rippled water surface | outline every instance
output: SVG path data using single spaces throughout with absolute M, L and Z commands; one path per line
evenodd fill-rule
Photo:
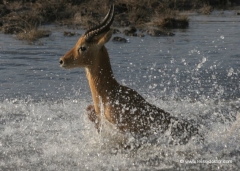
M 240 166 L 240 90 L 239 78 L 240 70 L 240 17 L 235 15 L 234 12 L 225 11 L 224 13 L 215 12 L 210 16 L 190 16 L 190 28 L 183 30 L 173 30 L 176 35 L 172 37 L 151 37 L 147 35 L 143 38 L 135 37 L 126 37 L 129 42 L 125 44 L 109 42 L 106 46 L 109 52 L 114 73 L 116 78 L 119 82 L 136 90 L 148 101 L 178 117 L 193 120 L 199 124 L 203 130 L 205 142 L 202 144 L 192 141 L 185 145 L 172 145 L 168 143 L 167 135 L 158 135 L 154 142 L 150 139 L 141 141 L 135 140 L 130 135 L 125 137 L 109 126 L 105 126 L 99 135 L 86 116 L 85 109 L 92 101 L 84 69 L 65 70 L 59 67 L 58 61 L 61 56 L 74 46 L 79 36 L 69 37 L 63 37 L 63 31 L 67 29 L 51 26 L 52 34 L 49 38 L 44 38 L 34 45 L 19 41 L 12 36 L 0 34 L 0 164 L 0 170 L 177 170 L 184 170 L 188 169 L 199 170 L 238 170 Z M 132 149 L 123 149 L 120 144 L 124 140 Z M 70 30 L 82 34 L 83 30 Z M 135 148 L 135 144 L 143 143 L 140 147 Z

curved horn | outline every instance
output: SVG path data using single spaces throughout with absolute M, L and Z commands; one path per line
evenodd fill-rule
M 103 20 L 100 24 L 94 27 L 87 30 L 84 35 L 86 39 L 87 42 L 90 42 L 94 36 L 98 35 L 104 32 L 109 30 L 112 23 L 114 19 L 114 5 L 112 5 L 109 11 Z
M 107 14 L 100 24 L 91 28 L 90 28 L 85 32 L 85 36 L 86 35 L 90 32 L 95 30 L 100 27 L 101 27 L 106 23 L 110 16 L 110 15 L 113 11 L 111 10 L 115 10 L 113 8 L 115 7 L 112 5 Z

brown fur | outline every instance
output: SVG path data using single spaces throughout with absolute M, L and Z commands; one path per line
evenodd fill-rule
M 101 119 L 101 105 L 103 106 L 105 119 L 116 126 L 120 130 L 123 132 L 127 131 L 139 135 L 147 135 L 159 130 L 163 132 L 168 129 L 171 129 L 171 135 L 176 136 L 181 135 L 187 132 L 184 138 L 183 142 L 187 142 L 191 136 L 197 134 L 197 129 L 187 122 L 183 121 L 178 121 L 178 119 L 173 117 L 168 113 L 157 107 L 148 103 L 145 99 L 134 90 L 119 84 L 114 77 L 111 67 L 108 53 L 104 45 L 111 37 L 113 31 L 110 30 L 94 38 L 94 41 L 90 43 L 86 43 L 84 36 L 81 37 L 75 46 L 60 59 L 61 66 L 65 68 L 84 67 L 86 70 L 86 74 L 91 91 L 94 104 L 87 107 L 87 113 L 90 120 L 95 123 L 95 127 L 99 130 Z M 78 50 L 81 47 L 86 47 L 85 51 Z

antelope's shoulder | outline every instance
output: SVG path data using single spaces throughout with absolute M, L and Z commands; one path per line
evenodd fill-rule
M 111 96 L 113 101 L 117 100 L 121 102 L 122 103 L 141 103 L 145 102 L 145 99 L 136 91 L 130 88 L 125 86 L 119 85 L 113 92 Z
M 134 108 L 139 115 L 139 113 L 143 113 L 147 114 L 150 113 L 155 115 L 164 114 L 167 116 L 170 114 L 168 113 L 154 105 L 151 104 L 147 101 L 136 91 L 128 87 L 120 85 L 114 92 L 116 92 L 112 95 L 112 99 L 111 100 L 114 105 L 118 104 L 123 107 L 123 106 L 129 109 L 133 109 Z
M 127 109 L 132 110 L 130 109 L 135 109 L 139 112 L 141 110 L 145 110 L 145 108 L 152 108 L 153 106 L 146 101 L 138 92 L 128 87 L 120 85 L 115 91 L 114 95 L 113 95 L 111 100 L 114 105 L 116 106 L 116 104 L 121 107 L 125 107 Z

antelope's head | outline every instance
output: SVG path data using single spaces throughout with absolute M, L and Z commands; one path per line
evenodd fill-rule
M 100 24 L 94 27 L 87 30 L 79 39 L 75 46 L 68 52 L 62 57 L 61 57 L 59 62 L 61 67 L 68 69 L 78 67 L 87 67 L 93 65 L 94 63 L 101 55 L 104 44 L 109 41 L 112 35 L 112 31 L 110 27 L 114 19 L 114 6 L 112 5 L 108 13 Z

